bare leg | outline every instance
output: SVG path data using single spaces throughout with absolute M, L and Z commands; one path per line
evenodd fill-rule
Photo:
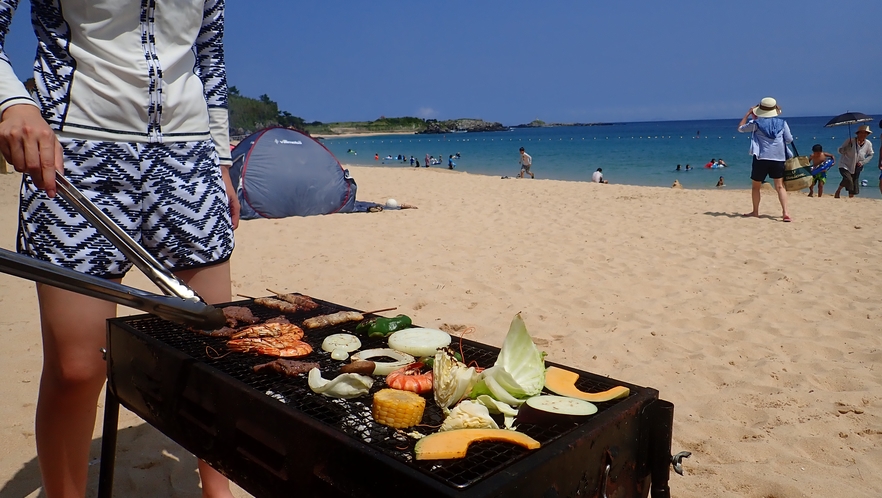
M 36 438 L 38 459 L 43 481 L 43 489 L 47 497 L 83 497 L 86 493 L 89 451 L 96 419 L 98 398 L 106 378 L 106 365 L 99 350 L 106 345 L 106 319 L 115 316 L 117 305 L 38 283 L 37 288 L 40 310 L 44 357 L 36 415 Z
M 190 286 L 207 302 L 211 304 L 228 302 L 232 300 L 230 266 L 229 261 L 220 264 L 195 270 L 178 271 L 177 276 Z M 204 498 L 232 498 L 228 479 L 200 459 L 198 465 L 201 479 Z
M 822 197 L 823 193 L 824 183 L 819 181 L 818 184 L 818 196 L 819 198 Z
M 753 210 L 749 213 L 743 216 L 749 216 L 758 217 L 758 211 L 761 195 L 760 190 L 762 183 L 754 180 L 752 182 L 752 191 L 751 189 Z
M 811 185 L 809 191 L 808 197 L 813 197 L 814 193 L 813 190 L 816 183 L 819 183 L 815 180 L 813 180 Z M 819 186 L 819 192 L 820 190 L 820 184 Z
M 783 183 L 783 178 L 773 179 L 778 196 L 782 209 L 782 215 L 785 220 L 789 220 L 790 218 L 787 207 L 787 193 Z

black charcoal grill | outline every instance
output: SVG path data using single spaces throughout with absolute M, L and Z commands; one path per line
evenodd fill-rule
M 227 352 L 223 339 L 197 335 L 176 324 L 148 314 L 108 320 L 107 349 L 108 380 L 99 497 L 110 497 L 119 402 L 257 497 L 484 497 L 653 497 L 670 497 L 668 486 L 673 405 L 658 398 L 658 391 L 581 371 L 577 387 L 585 391 L 599 391 L 623 384 L 631 389 L 629 398 L 598 404 L 599 411 L 584 423 L 546 426 L 520 424 L 518 429 L 541 442 L 542 447 L 534 452 L 504 443 L 474 443 L 463 460 L 417 461 L 413 458 L 414 439 L 399 431 L 372 422 L 369 396 L 353 400 L 335 400 L 311 392 L 304 374 L 291 379 L 272 372 L 255 374 L 251 367 L 271 359 L 261 356 Z M 304 360 L 319 361 L 325 378 L 334 378 L 341 364 L 319 348 L 325 335 L 354 331 L 355 323 L 307 332 L 306 339 L 316 350 Z M 464 339 L 461 346 L 466 360 L 491 367 L 499 349 Z M 319 309 L 287 316 L 294 324 L 307 317 L 352 309 L 319 300 Z M 443 417 L 430 396 L 422 423 L 437 426 Z M 279 314 L 248 301 L 230 303 L 248 307 L 261 319 Z M 363 339 L 363 348 L 385 347 L 384 340 Z M 378 378 L 371 393 L 386 386 Z M 411 430 L 427 434 L 433 429 L 418 427 Z

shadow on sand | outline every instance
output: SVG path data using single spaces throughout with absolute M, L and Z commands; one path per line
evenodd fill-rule
M 706 212 L 702 213 L 709 216 L 720 217 L 739 218 L 750 219 L 753 217 L 744 216 L 744 213 L 710 212 Z M 768 215 L 760 215 L 756 218 L 774 220 L 779 220 L 781 217 L 777 217 Z
M 201 498 L 201 491 L 196 458 L 150 425 L 143 423 L 139 425 L 120 429 L 118 433 L 113 496 L 141 498 L 164 496 L 188 498 Z M 34 458 L 23 465 L 13 477 L 0 488 L 0 498 L 22 498 L 30 496 L 46 497 L 42 490 L 38 461 Z M 99 466 L 102 438 L 96 438 L 91 442 L 88 482 L 86 498 L 97 497 L 98 488 Z

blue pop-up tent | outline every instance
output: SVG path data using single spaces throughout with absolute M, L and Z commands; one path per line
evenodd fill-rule
M 304 216 L 354 211 L 357 185 L 334 155 L 318 141 L 298 131 L 280 127 L 264 129 L 245 138 L 233 150 L 233 166 L 229 172 L 241 203 L 241 219 L 270 218 L 280 218 L 292 216 Z

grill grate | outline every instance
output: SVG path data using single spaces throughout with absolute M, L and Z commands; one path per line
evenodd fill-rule
M 198 335 L 175 324 L 149 315 L 143 315 L 119 320 L 123 326 L 151 337 L 245 384 L 271 398 L 301 412 L 314 419 L 346 434 L 354 440 L 366 444 L 392 458 L 457 488 L 465 488 L 495 473 L 528 455 L 529 451 L 509 444 L 486 442 L 473 444 L 464 459 L 440 461 L 415 461 L 413 454 L 415 440 L 401 432 L 374 422 L 370 414 L 370 396 L 349 400 L 334 399 L 313 393 L 307 384 L 306 373 L 295 377 L 285 377 L 273 372 L 255 373 L 251 367 L 270 361 L 270 357 L 238 353 L 227 354 L 225 339 Z M 330 379 L 337 375 L 342 363 L 330 358 L 330 354 L 321 350 L 321 342 L 327 335 L 344 332 L 353 334 L 357 321 L 306 332 L 304 339 L 315 351 L 299 360 L 319 362 L 324 377 Z M 517 428 L 545 445 L 582 426 L 591 424 L 596 415 L 581 424 L 534 425 L 520 423 Z M 499 349 L 462 339 L 462 352 L 467 362 L 474 362 L 483 367 L 493 366 Z M 422 426 L 406 430 L 429 434 L 443 421 L 443 415 L 429 392 Z M 602 391 L 622 383 L 607 378 L 581 372 L 577 387 L 584 391 Z M 298 326 L 304 318 L 351 309 L 316 299 L 318 309 L 286 316 Z M 279 312 L 255 304 L 249 300 L 229 304 L 248 307 L 261 320 L 279 316 Z M 387 347 L 385 340 L 360 337 L 364 349 Z M 384 379 L 376 377 L 370 394 L 386 387 Z M 623 400 L 597 404 L 599 414 Z M 626 383 L 631 390 L 631 397 L 643 388 Z

